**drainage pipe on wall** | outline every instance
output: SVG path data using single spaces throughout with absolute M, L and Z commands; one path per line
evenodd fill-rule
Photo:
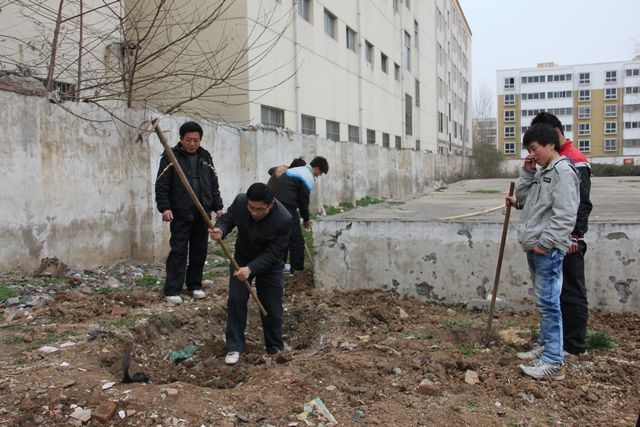
M 301 65 L 301 59 L 299 37 L 299 0 L 295 0 L 293 1 L 295 17 L 294 18 L 294 51 L 295 71 L 294 75 L 295 87 L 295 111 L 296 117 L 295 121 L 296 125 L 296 133 L 302 133 L 301 124 L 301 83 L 300 79 Z

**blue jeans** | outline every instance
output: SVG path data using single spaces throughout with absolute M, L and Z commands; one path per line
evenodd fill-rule
M 555 365 L 563 363 L 563 340 L 562 317 L 560 305 L 560 298 L 562 287 L 562 270 L 564 254 L 557 249 L 551 249 L 546 256 L 538 255 L 531 251 L 527 253 L 527 259 L 534 287 L 536 298 L 536 304 L 540 312 L 540 344 L 544 345 L 544 351 L 541 356 L 541 360 L 546 363 Z

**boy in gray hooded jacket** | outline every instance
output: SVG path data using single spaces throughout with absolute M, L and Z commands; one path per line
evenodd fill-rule
M 571 233 L 574 227 L 579 200 L 579 180 L 576 172 L 570 161 L 559 153 L 559 138 L 555 130 L 547 124 L 536 124 L 529 128 L 522 139 L 528 153 L 516 184 L 516 197 L 506 197 L 506 203 L 523 210 L 522 224 L 518 234 L 519 242 L 526 253 L 536 296 L 536 304 L 540 311 L 540 332 L 539 345 L 529 352 L 517 353 L 520 359 L 534 359 L 529 365 L 519 365 L 524 373 L 537 379 L 564 379 L 562 318 L 560 307 L 560 296 L 562 285 L 562 267 L 563 259 L 571 243 Z

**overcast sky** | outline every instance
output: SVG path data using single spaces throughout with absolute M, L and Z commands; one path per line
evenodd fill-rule
M 472 65 L 473 69 L 472 84 L 474 97 L 482 86 L 488 87 L 493 96 L 496 91 L 496 70 L 534 67 L 541 62 L 554 62 L 559 65 L 621 61 L 632 59 L 637 49 L 640 55 L 640 0 L 459 0 L 472 32 Z

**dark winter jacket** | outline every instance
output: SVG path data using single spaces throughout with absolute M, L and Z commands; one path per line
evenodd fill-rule
M 161 213 L 170 208 L 175 218 L 189 218 L 196 214 L 195 207 L 187 191 L 184 187 L 166 152 L 161 156 L 155 187 L 157 208 Z M 220 195 L 218 179 L 210 153 L 200 146 L 195 154 L 199 168 L 197 172 L 199 187 L 199 200 L 207 213 L 223 209 L 223 203 Z M 179 142 L 172 150 L 179 164 L 187 177 L 191 177 L 191 165 L 188 154 L 181 149 Z
M 586 156 L 575 147 L 570 139 L 567 139 L 565 143 L 560 148 L 560 154 L 569 158 L 574 165 L 579 175 L 580 181 L 580 203 L 578 209 L 575 227 L 571 235 L 578 238 L 582 238 L 588 229 L 588 219 L 593 206 L 590 200 L 591 176 L 591 169 L 590 164 Z
M 305 222 L 309 221 L 309 212 L 310 194 L 315 179 L 312 174 L 310 165 L 293 168 L 289 168 L 275 183 L 274 188 L 275 197 L 290 211 L 300 210 L 300 215 Z
M 275 199 L 275 206 L 267 216 L 258 222 L 254 220 L 247 209 L 248 201 L 246 194 L 239 194 L 226 212 L 216 222 L 215 226 L 223 232 L 223 238 L 236 227 L 238 228 L 238 235 L 235 246 L 235 256 L 239 261 L 248 260 L 247 266 L 251 269 L 252 274 L 257 275 L 283 265 L 284 254 L 287 249 L 289 241 L 291 221 L 291 215 L 279 201 Z

